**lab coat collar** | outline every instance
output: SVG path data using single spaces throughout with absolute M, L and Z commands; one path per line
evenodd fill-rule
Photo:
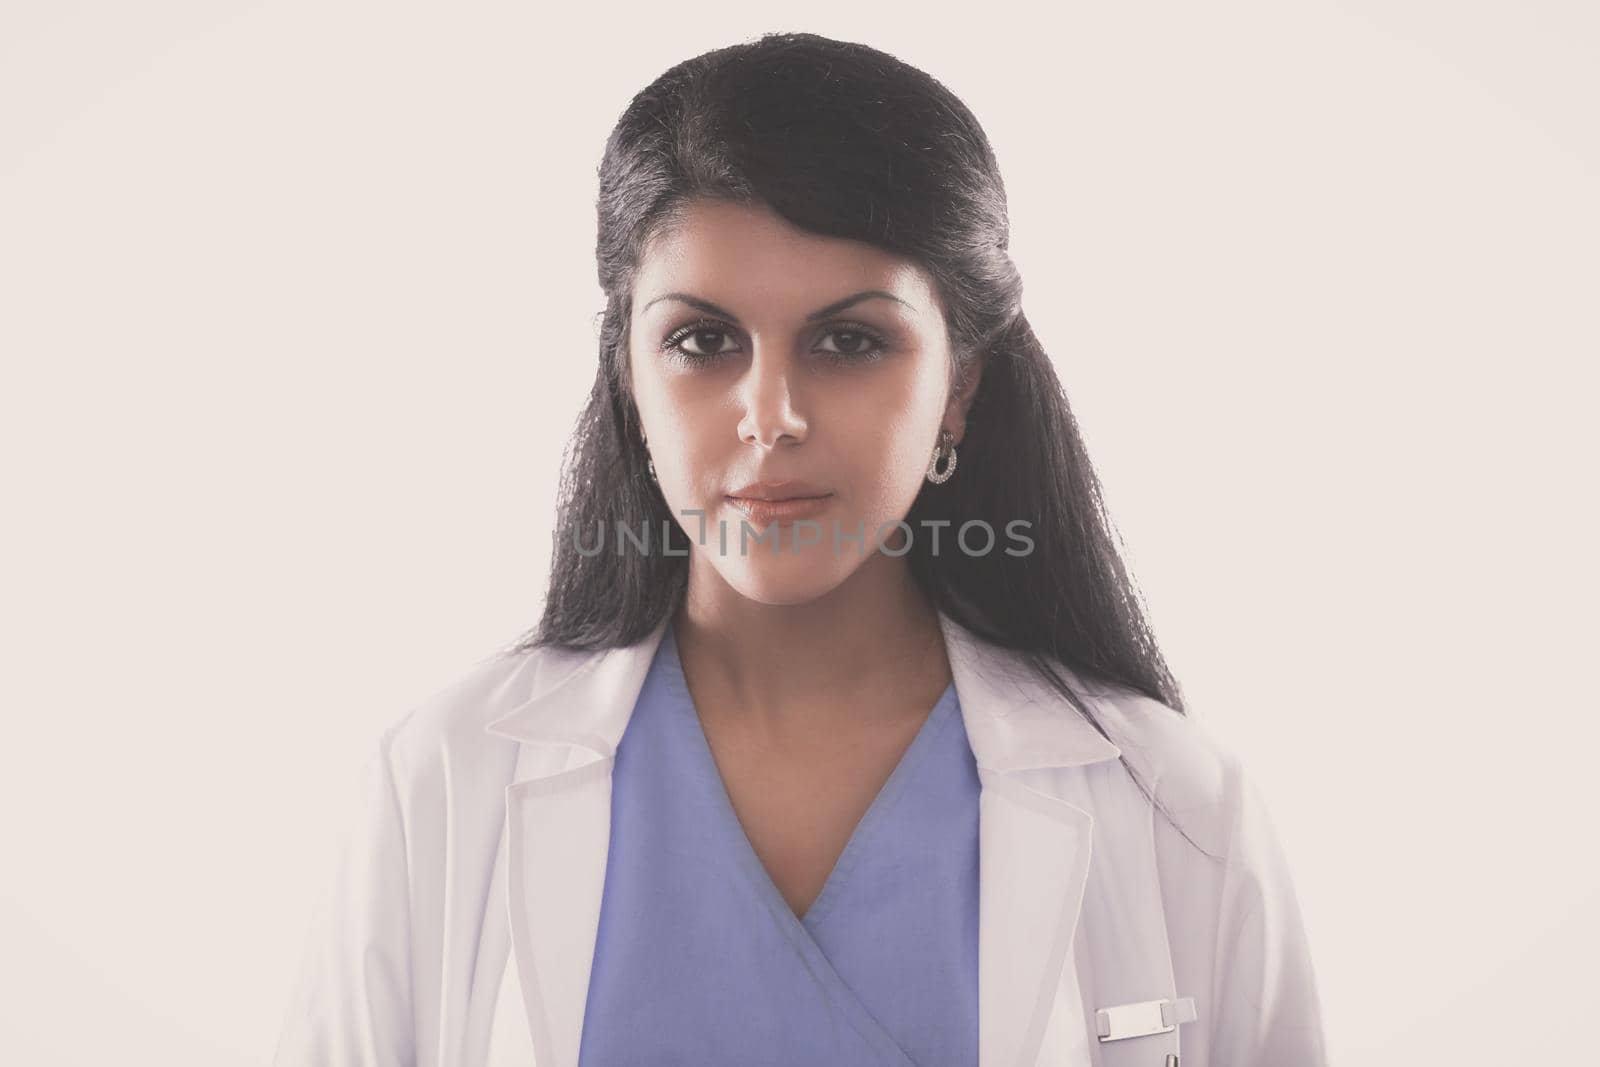
M 1090 1067 L 1092 1041 L 1071 952 L 1089 878 L 1094 804 L 1086 780 L 1071 769 L 1118 758 L 1121 751 L 1034 674 L 1019 654 L 986 641 L 941 612 L 939 619 L 970 747 L 974 754 L 982 789 L 979 814 L 979 1067 L 1018 1067 L 1038 1061 L 1042 1049 L 1059 1063 Z M 577 1067 L 609 845 L 612 765 L 643 681 L 670 620 L 633 645 L 585 654 L 564 653 L 550 662 L 561 666 L 526 699 L 484 726 L 489 733 L 521 742 L 513 780 L 506 790 L 504 869 L 514 968 L 535 1062 L 544 1067 Z M 1139 961 L 1145 970 L 1167 967 L 1163 937 L 1154 954 Z M 1147 865 L 1128 875 L 1154 879 Z

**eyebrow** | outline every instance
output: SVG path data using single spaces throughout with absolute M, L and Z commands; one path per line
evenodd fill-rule
M 806 321 L 815 321 L 830 316 L 868 299 L 879 298 L 895 301 L 915 311 L 915 306 L 891 293 L 877 289 L 860 291 L 806 315 Z M 725 318 L 737 326 L 744 328 L 737 316 L 713 303 L 686 293 L 672 292 L 652 299 L 641 310 L 641 315 L 656 303 L 665 300 L 676 300 L 705 312 Z

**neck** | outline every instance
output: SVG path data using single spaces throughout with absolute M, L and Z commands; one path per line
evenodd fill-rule
M 672 622 L 681 662 L 698 704 L 728 709 L 729 715 L 776 730 L 814 726 L 872 725 L 927 711 L 950 682 L 950 671 L 936 609 L 912 579 L 904 560 L 876 554 L 833 591 L 802 604 L 767 604 L 751 600 L 720 581 L 689 583 L 689 594 Z

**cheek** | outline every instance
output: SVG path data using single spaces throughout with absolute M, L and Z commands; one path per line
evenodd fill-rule
M 725 452 L 737 444 L 736 428 L 739 416 L 734 403 L 734 387 L 729 381 L 716 379 L 711 373 L 664 376 L 660 392 L 660 421 L 672 433 L 687 456 L 718 447 Z
M 729 474 L 739 468 L 740 443 L 737 432 L 738 415 L 728 384 L 714 382 L 711 375 L 661 375 L 652 384 L 648 412 L 643 399 L 638 400 L 650 439 L 650 450 L 662 459 L 657 460 L 662 490 L 672 508 L 709 508 L 719 505 Z
M 646 357 L 637 357 L 631 368 L 634 400 L 653 447 L 657 442 L 679 454 L 692 447 L 697 430 L 706 423 L 707 405 L 716 403 L 717 394 L 691 375 L 676 375 L 652 362 Z
M 839 424 L 840 454 L 848 457 L 853 479 L 862 495 L 859 507 L 891 517 L 901 517 L 920 490 L 944 408 L 941 391 L 921 381 L 901 384 L 895 390 L 869 397 L 855 396 L 854 401 L 870 401 L 851 405 L 850 417 Z

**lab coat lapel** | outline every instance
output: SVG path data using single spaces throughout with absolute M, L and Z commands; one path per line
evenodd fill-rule
M 1119 751 L 1029 669 L 1020 655 L 986 642 L 941 613 L 940 620 L 965 725 L 980 775 L 979 1027 L 981 1067 L 1025 1067 L 1036 1062 L 1048 1034 L 1050 1050 L 1073 1050 L 1062 1062 L 1090 1067 L 1089 1035 L 1071 951 L 1088 880 L 1093 822 L 1080 783 L 1058 771 L 1118 757 Z M 514 780 L 507 788 L 507 896 L 515 972 L 538 1067 L 576 1067 L 609 849 L 612 770 L 618 745 L 668 621 L 634 645 L 591 654 L 485 728 L 521 743 Z
M 979 1062 L 982 1067 L 1027 1067 L 1038 1062 L 1048 1033 L 1048 1062 L 1069 1067 L 1090 1067 L 1092 1061 L 1077 972 L 1070 959 L 1090 868 L 1093 820 L 1073 768 L 1116 758 L 1120 751 L 1039 677 L 1020 654 L 985 641 L 942 614 L 946 645 L 968 735 L 980 776 Z
M 609 851 L 612 770 L 616 750 L 667 622 L 662 624 L 638 644 L 594 653 L 555 682 L 486 726 L 488 732 L 521 741 L 513 782 L 506 789 L 507 902 L 515 971 L 537 1067 L 576 1067 Z

